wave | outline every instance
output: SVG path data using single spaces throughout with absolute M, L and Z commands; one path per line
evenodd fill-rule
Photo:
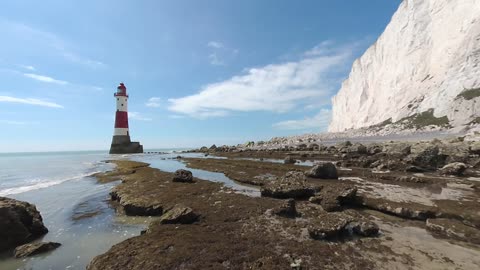
M 34 180 L 35 184 L 33 184 L 17 187 L 0 190 L 0 196 L 12 195 L 45 188 L 60 184 L 68 181 L 77 180 L 87 177 L 91 177 L 95 174 L 104 171 L 94 171 L 96 172 L 91 172 L 74 176 L 55 180 L 52 180 L 48 181 Z

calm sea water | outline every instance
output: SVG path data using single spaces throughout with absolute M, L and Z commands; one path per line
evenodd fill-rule
M 112 169 L 113 165 L 101 161 L 112 159 L 130 159 L 150 163 L 152 167 L 171 172 L 181 168 L 185 168 L 185 164 L 175 159 L 178 154 L 171 149 L 145 150 L 167 152 L 163 154 L 110 155 L 104 151 L 40 153 L 22 153 L 0 154 L 0 195 L 25 201 L 35 204 L 40 212 L 49 231 L 43 238 L 36 241 L 53 241 L 61 243 L 61 247 L 50 253 L 25 259 L 14 259 L 9 252 L 0 254 L 0 270 L 21 269 L 85 269 L 86 265 L 97 255 L 104 253 L 113 245 L 133 236 L 138 236 L 152 219 L 147 217 L 126 217 L 118 216 L 109 204 L 109 192 L 118 182 L 106 184 L 98 184 L 92 174 Z M 258 189 L 238 184 L 231 180 L 221 173 L 217 173 L 198 170 L 192 170 L 194 176 L 211 181 L 220 182 L 242 193 L 252 196 L 259 196 Z M 198 154 L 181 154 L 183 156 L 204 157 Z

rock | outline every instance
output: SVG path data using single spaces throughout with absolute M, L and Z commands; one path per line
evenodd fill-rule
M 446 162 L 448 163 L 459 162 L 467 162 L 469 155 L 469 148 L 468 144 L 461 142 L 457 142 L 455 143 L 443 143 L 438 145 L 439 147 L 439 155 L 447 157 L 446 158 Z
M 208 147 L 204 146 L 200 148 L 200 152 L 208 152 L 209 148 L 208 150 Z
M 347 215 L 340 213 L 322 213 L 317 217 L 312 219 L 311 224 L 307 228 L 309 234 L 312 239 L 319 240 L 333 240 L 341 237 L 350 233 L 345 227 L 354 219 Z
M 372 155 L 374 155 L 382 152 L 383 151 L 383 147 L 381 145 L 377 144 L 371 144 L 367 146 L 367 154 Z
M 52 242 L 38 242 L 40 243 L 27 244 L 17 247 L 14 252 L 14 256 L 17 258 L 20 258 L 32 256 L 50 251 L 51 251 L 61 246 L 61 244 L 60 243 Z
M 473 155 L 474 154 L 480 155 L 480 141 L 479 141 L 472 143 L 470 146 L 470 151 Z
M 383 149 L 383 153 L 384 152 L 391 156 L 396 156 L 401 157 L 409 155 L 411 152 L 411 145 L 407 143 L 393 143 L 389 144 L 386 144 Z
M 466 225 L 456 220 L 447 219 L 441 218 L 436 219 L 427 219 L 426 224 L 427 230 L 444 237 L 453 238 L 458 240 L 475 244 L 480 244 L 480 231 L 477 229 Z
M 214 144 L 208 149 L 211 150 L 216 150 L 217 148 L 218 147 Z
M 300 151 L 304 151 L 307 150 L 307 145 L 303 143 L 301 144 L 300 144 L 296 146 L 296 150 Z
M 174 172 L 173 182 L 193 182 L 193 179 L 192 172 L 187 170 L 181 169 L 178 170 Z
M 196 213 L 195 214 L 191 208 L 179 205 L 175 205 L 172 209 L 169 210 L 159 218 L 159 223 L 164 224 L 190 224 L 194 222 L 198 219 L 198 215 Z
M 320 146 L 319 145 L 315 143 L 311 143 L 310 145 L 309 143 L 308 149 L 315 151 L 316 151 L 320 150 Z
M 379 230 L 379 226 L 375 223 L 370 221 L 363 221 L 359 222 L 353 222 L 348 225 L 352 228 L 353 233 L 354 233 L 361 236 L 369 237 L 373 236 L 378 235 Z
M 441 167 L 441 172 L 446 175 L 449 175 L 462 176 L 465 171 L 467 168 L 467 166 L 463 163 L 459 162 L 456 162 L 445 165 L 442 169 Z
M 349 153 L 367 154 L 367 147 L 362 144 L 358 143 L 356 143 L 346 148 L 346 152 Z
M 302 172 L 289 172 L 281 178 L 267 183 L 262 187 L 261 191 L 261 195 L 267 197 L 282 198 L 280 199 L 291 198 L 308 198 L 314 195 L 316 189 L 308 184 L 304 175 Z
M 284 164 L 294 164 L 296 163 L 296 159 L 295 159 L 291 156 L 287 156 L 284 160 Z
M 47 233 L 48 229 L 44 226 L 42 218 L 35 205 L 25 202 L 3 197 L 0 197 L 0 252 L 28 242 L 38 237 Z
M 285 201 L 280 207 L 273 209 L 272 213 L 276 215 L 282 216 L 285 217 L 293 218 L 297 216 L 297 213 L 294 199 L 289 199 Z
M 350 204 L 355 200 L 357 189 L 355 186 L 349 184 L 345 184 L 341 184 L 331 185 L 327 185 L 323 187 L 321 191 L 313 196 L 308 200 L 312 203 L 321 205 L 324 210 L 328 212 L 332 212 L 341 210 L 343 205 Z
M 404 170 L 407 172 L 418 173 L 422 173 L 426 171 L 426 170 L 417 166 L 413 166 L 413 165 L 411 166 L 406 166 L 408 167 Z
M 410 155 L 408 160 L 414 165 L 419 166 L 423 168 L 434 169 L 438 168 L 439 166 L 443 166 L 444 158 L 439 155 L 439 147 L 432 145 L 428 145 L 424 146 L 421 146 L 414 152 Z
M 334 164 L 332 163 L 324 163 L 315 166 L 310 170 L 306 172 L 305 171 L 305 175 L 309 177 L 323 179 L 338 179 L 338 173 L 336 168 Z

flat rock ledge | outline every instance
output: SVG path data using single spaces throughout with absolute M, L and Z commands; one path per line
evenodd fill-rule
M 426 224 L 427 230 L 428 230 L 439 236 L 450 238 L 453 238 L 458 240 L 475 244 L 480 244 L 480 231 L 477 229 L 466 225 L 459 221 L 448 219 L 441 218 L 437 219 L 427 219 Z
M 19 245 L 29 242 L 47 233 L 48 229 L 44 226 L 42 218 L 39 212 L 33 204 L 4 197 L 0 197 L 0 251 L 4 251 L 18 246 Z
M 269 182 L 262 187 L 261 191 L 261 195 L 266 197 L 270 197 L 283 199 L 292 198 L 297 199 L 308 198 L 314 195 L 317 189 L 317 188 L 307 183 L 306 178 L 303 172 L 297 172 L 293 171 L 287 173 L 282 177 Z
M 14 252 L 14 257 L 19 258 L 28 257 L 51 251 L 61 246 L 61 244 L 60 243 L 52 242 L 38 242 L 40 243 L 27 244 L 17 247 Z

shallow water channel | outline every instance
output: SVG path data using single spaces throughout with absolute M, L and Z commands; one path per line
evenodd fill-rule
M 119 183 L 98 184 L 94 177 L 85 177 L 74 181 L 67 181 L 60 184 L 44 188 L 6 196 L 35 204 L 42 215 L 45 225 L 49 229 L 49 233 L 37 241 L 49 241 L 58 242 L 63 245 L 52 252 L 24 259 L 16 259 L 11 256 L 11 252 L 0 254 L 0 270 L 27 269 L 85 269 L 89 262 L 96 256 L 105 252 L 112 246 L 128 238 L 139 235 L 152 219 L 148 217 L 132 217 L 118 216 L 109 202 L 109 193 L 113 187 Z M 169 172 L 173 172 L 178 169 L 186 169 L 185 163 L 174 158 L 179 154 L 172 153 L 168 154 L 108 155 L 103 156 L 104 159 L 128 159 L 150 163 L 152 167 Z M 240 184 L 230 179 L 223 174 L 194 169 L 190 169 L 194 176 L 201 179 L 224 183 L 226 187 L 230 188 L 236 192 L 251 196 L 261 196 L 258 188 Z M 181 154 L 182 156 L 195 157 L 203 157 L 203 155 L 193 154 Z

